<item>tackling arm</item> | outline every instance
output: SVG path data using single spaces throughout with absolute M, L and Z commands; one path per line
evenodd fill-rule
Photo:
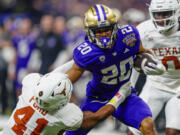
M 115 95 L 106 105 L 101 108 L 96 112 L 84 111 L 83 114 L 83 123 L 82 121 L 81 129 L 90 128 L 94 126 L 105 119 L 113 113 L 119 106 L 126 98 L 127 97 L 130 95 L 131 91 L 131 84 L 132 83 L 128 82 L 124 84 Z
M 74 60 L 70 60 L 70 61 L 66 63 L 61 66 L 60 66 L 51 72 L 67 73 L 65 74 L 67 74 L 69 79 L 70 79 L 72 83 L 76 82 L 81 76 L 83 74 L 84 70 L 79 68 L 74 62 Z
M 76 82 L 81 76 L 85 70 L 84 70 L 80 68 L 74 63 L 72 66 L 72 68 L 65 73 L 67 74 L 69 79 L 70 79 L 72 83 Z
M 84 129 L 89 128 L 94 126 L 100 122 L 105 119 L 109 116 L 114 112 L 116 108 L 113 106 L 108 104 L 106 105 L 101 108 L 96 112 L 95 113 L 88 111 L 84 111 L 83 114 L 83 121 L 80 129 Z
M 71 60 L 61 66 L 58 67 L 54 70 L 51 72 L 56 72 L 65 73 L 72 68 L 74 62 L 75 61 Z

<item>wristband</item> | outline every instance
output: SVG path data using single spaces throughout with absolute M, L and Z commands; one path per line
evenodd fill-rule
M 124 84 L 122 86 L 119 90 L 115 95 L 107 104 L 109 104 L 115 107 L 116 109 L 126 98 L 127 97 L 129 96 L 131 92 L 131 87 L 130 89 L 131 85 L 131 82 L 129 81 Z
M 106 104 L 109 104 L 115 107 L 116 108 L 125 100 L 125 96 L 119 93 L 115 93 L 117 94 Z

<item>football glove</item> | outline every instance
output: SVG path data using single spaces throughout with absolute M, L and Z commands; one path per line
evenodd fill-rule
M 161 75 L 165 72 L 166 68 L 165 67 L 160 61 L 156 60 L 155 59 L 156 63 L 157 64 L 155 64 L 151 62 L 147 62 L 147 64 L 143 64 L 143 61 L 141 65 L 143 72 L 147 75 Z
M 162 63 L 152 55 L 148 53 L 140 53 L 136 55 L 134 62 L 134 66 L 135 70 L 141 73 L 145 73 L 147 75 L 159 75 L 163 74 L 166 69 Z

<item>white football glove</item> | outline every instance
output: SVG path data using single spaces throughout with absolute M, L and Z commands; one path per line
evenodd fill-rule
M 115 107 L 116 109 L 126 98 L 127 97 L 131 94 L 131 85 L 130 81 L 129 81 L 125 83 L 119 90 L 115 95 L 107 104 L 109 104 Z
M 149 63 L 145 64 L 146 62 L 147 61 L 145 61 L 141 63 L 141 67 L 145 74 L 148 75 L 162 75 L 166 70 L 165 66 L 161 63 L 158 59 L 152 58 L 155 62 L 156 63 L 158 64 L 151 63 L 153 62 L 148 62 Z

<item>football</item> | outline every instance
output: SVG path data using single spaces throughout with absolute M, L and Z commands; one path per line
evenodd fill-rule
M 144 73 L 142 67 L 142 65 L 146 66 L 150 66 L 147 64 L 149 63 L 157 64 L 157 62 L 153 57 L 151 54 L 145 53 L 138 53 L 135 58 L 134 62 L 134 66 L 135 70 L 141 73 Z

